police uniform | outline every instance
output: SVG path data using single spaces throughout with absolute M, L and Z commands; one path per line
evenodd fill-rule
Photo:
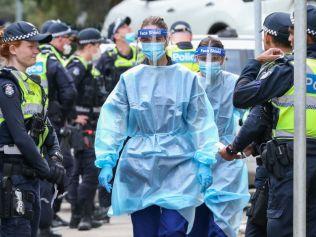
M 109 95 L 114 88 L 119 80 L 122 73 L 135 66 L 139 60 L 143 59 L 143 57 L 140 57 L 139 50 L 136 46 L 130 45 L 131 50 L 129 55 L 122 55 L 117 48 L 111 49 L 104 52 L 101 57 L 96 64 L 96 68 L 100 71 L 104 78 L 105 82 L 106 90 Z M 114 35 L 120 27 L 126 24 L 128 25 L 131 23 L 131 19 L 128 17 L 124 18 L 119 18 L 109 26 L 108 33 L 108 38 L 113 41 L 114 39 Z
M 66 61 L 61 52 L 59 52 L 52 44 L 40 44 L 40 52 L 37 56 L 35 65 L 27 69 L 28 73 L 40 76 L 41 80 L 41 84 L 48 96 L 48 117 L 50 118 L 59 138 L 59 142 L 62 144 L 61 139 L 63 135 L 61 132 L 66 120 L 72 118 L 72 114 L 70 112 L 74 106 L 77 93 L 73 79 L 65 67 Z M 42 205 L 47 205 L 47 208 L 42 208 L 42 216 L 48 217 L 44 219 L 41 219 L 40 226 L 41 231 L 40 232 L 41 236 L 50 236 L 50 226 L 52 222 L 52 210 L 49 205 L 52 201 L 53 196 L 52 189 L 52 184 L 45 181 L 41 181 L 41 190 L 42 198 L 41 196 Z M 52 21 L 45 30 L 53 35 L 53 37 L 68 35 L 72 34 L 73 30 L 61 21 Z M 64 182 L 69 183 L 69 178 L 73 165 L 70 149 L 61 149 L 64 157 L 63 164 L 67 171 L 67 177 Z M 59 206 L 54 204 L 54 207 L 58 212 Z
M 199 71 L 199 67 L 195 59 L 195 50 L 191 42 L 180 42 L 173 45 L 168 46 L 166 50 L 167 50 L 167 55 L 172 59 L 173 63 L 179 63 L 194 72 L 198 72 Z M 178 21 L 171 25 L 170 32 L 172 34 L 179 32 L 185 32 L 192 33 L 190 25 L 186 22 L 182 21 Z
M 126 56 L 127 55 L 123 55 L 119 52 L 117 48 L 112 49 L 104 52 L 101 57 L 98 61 L 96 65 L 96 67 L 101 73 L 104 78 L 105 82 L 105 87 L 108 94 L 113 90 L 119 80 L 120 77 L 122 73 L 133 67 L 137 64 L 138 58 L 138 49 L 134 46 L 130 46 L 131 50 L 130 54 Z
M 72 181 L 69 188 L 68 199 L 72 205 L 72 216 L 70 224 L 71 229 L 78 227 L 79 230 L 91 229 L 91 224 L 94 228 L 100 225 L 92 221 L 92 215 L 94 199 L 98 184 L 98 168 L 94 166 L 95 157 L 94 144 L 94 138 L 96 126 L 102 104 L 104 103 L 106 96 L 102 77 L 100 72 L 89 62 L 84 58 L 78 55 L 74 55 L 69 60 L 67 68 L 73 77 L 76 85 L 79 96 L 76 103 L 76 115 L 88 115 L 88 122 L 85 126 L 77 125 L 78 129 L 77 145 L 75 148 L 75 154 L 74 167 L 71 178 Z M 88 28 L 79 32 L 78 37 L 79 44 L 82 45 L 93 43 L 101 43 L 105 40 L 102 39 L 99 31 L 93 28 Z M 79 176 L 83 178 L 79 185 Z
M 43 148 L 45 147 L 47 156 L 53 157 L 59 151 L 59 147 L 56 135 L 46 115 L 47 106 L 46 101 L 46 96 L 38 78 L 29 77 L 26 73 L 19 71 L 12 67 L 6 67 L 0 70 L 0 171 L 1 185 L 0 212 L 1 219 L 0 236 L 29 236 L 36 237 L 40 217 L 39 186 L 39 179 L 47 179 L 53 182 L 61 182 L 63 177 L 63 169 L 52 164 L 51 169 L 47 162 L 42 156 Z M 5 29 L 3 41 L 8 42 L 17 40 L 40 41 L 49 41 L 52 37 L 39 34 L 36 28 L 29 23 L 21 21 L 21 22 L 14 23 Z M 56 175 L 60 176 L 58 179 Z
M 39 47 L 41 52 L 37 55 L 37 63 L 26 71 L 30 74 L 35 74 L 41 76 L 41 84 L 47 93 L 49 102 L 48 115 L 52 122 L 57 132 L 63 127 L 66 120 L 70 116 L 69 113 L 74 105 L 77 93 L 73 79 L 65 68 L 66 62 L 61 53 L 55 47 L 50 44 L 43 44 Z M 71 34 L 73 31 L 62 22 L 56 21 L 48 28 L 48 32 L 52 33 L 53 37 Z
M 266 144 L 266 148 L 261 155 L 264 163 L 269 173 L 269 198 L 267 214 L 268 219 L 267 230 L 267 236 L 275 236 L 276 232 L 279 237 L 289 236 L 293 236 L 293 157 L 293 145 L 294 123 L 294 70 L 293 66 L 294 62 L 292 57 L 286 57 L 276 60 L 277 64 L 261 75 L 259 80 L 255 80 L 254 74 L 260 70 L 261 65 L 255 60 L 251 60 L 244 69 L 237 83 L 234 94 L 234 106 L 245 108 L 271 101 L 277 112 L 274 113 L 273 135 L 275 139 Z M 307 46 L 307 59 L 306 63 L 307 69 L 307 105 L 306 109 L 307 121 L 306 131 L 307 139 L 307 214 L 307 236 L 316 236 L 315 222 L 316 214 L 316 194 L 314 191 L 316 188 L 315 176 L 316 172 L 316 133 L 314 121 L 316 120 L 315 107 L 316 109 L 315 96 L 316 92 L 313 86 L 315 82 L 316 66 L 316 43 Z M 315 37 L 316 35 L 316 8 L 308 5 L 307 16 L 307 33 Z M 279 154 L 277 159 L 275 154 Z

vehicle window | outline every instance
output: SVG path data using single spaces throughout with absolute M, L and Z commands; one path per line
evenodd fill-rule
M 241 72 L 244 67 L 247 63 L 249 59 L 254 58 L 254 50 L 246 49 L 241 49 L 243 50 L 237 49 L 226 49 L 226 56 L 225 69 L 226 71 L 240 75 Z

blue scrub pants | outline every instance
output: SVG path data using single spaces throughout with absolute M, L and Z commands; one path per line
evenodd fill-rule
M 213 215 L 209 208 L 204 204 L 203 204 L 196 208 L 196 210 L 194 224 L 192 229 L 189 235 L 189 237 L 227 237 L 226 235 L 221 229 L 214 221 Z
M 185 219 L 181 214 L 175 210 L 166 209 L 158 206 L 151 206 L 142 210 L 132 213 L 131 216 L 133 227 L 133 231 L 134 237 L 185 237 L 188 225 L 188 223 Z

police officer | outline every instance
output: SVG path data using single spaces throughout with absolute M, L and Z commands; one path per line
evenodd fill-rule
M 70 117 L 70 112 L 74 105 L 77 92 L 72 77 L 67 71 L 64 66 L 66 63 L 63 57 L 63 51 L 68 50 L 70 42 L 69 35 L 72 35 L 72 30 L 64 23 L 60 21 L 54 21 L 47 23 L 48 27 L 47 32 L 51 33 L 53 37 L 52 42 L 40 45 L 41 52 L 37 55 L 36 64 L 28 69 L 28 74 L 38 74 L 41 78 L 41 84 L 46 92 L 48 93 L 48 116 L 51 120 L 56 131 L 60 142 L 63 135 L 62 131 L 66 121 Z M 48 219 L 41 219 L 40 227 L 42 236 L 46 236 L 47 233 L 50 233 L 50 225 L 52 221 L 50 206 L 42 209 L 42 215 Z M 43 195 L 41 199 L 44 206 L 45 205 L 51 202 L 53 197 L 52 185 L 44 181 L 41 184 L 41 192 Z M 67 177 L 70 173 L 72 168 L 72 158 L 69 150 L 61 149 L 64 157 L 63 164 L 67 171 Z
M 81 116 L 80 122 L 77 123 L 78 130 L 78 135 L 76 138 L 74 169 L 71 178 L 71 184 L 69 188 L 68 199 L 71 203 L 72 209 L 70 228 L 77 228 L 80 230 L 88 230 L 94 227 L 98 227 L 102 224 L 92 220 L 94 198 L 98 184 L 98 170 L 94 165 L 95 158 L 94 143 L 94 136 L 97 120 L 99 116 L 100 106 L 104 103 L 106 95 L 102 78 L 100 72 L 91 64 L 101 56 L 100 47 L 100 43 L 105 41 L 98 30 L 94 28 L 87 28 L 79 32 L 77 38 L 78 44 L 76 53 L 69 60 L 67 68 L 74 78 L 79 96 L 76 103 L 76 110 L 77 116 Z M 79 185 L 79 176 L 82 180 Z
M 273 135 L 274 139 L 268 142 L 264 150 L 261 155 L 265 166 L 269 173 L 269 200 L 267 214 L 268 219 L 267 230 L 267 236 L 274 236 L 277 232 L 279 237 L 289 236 L 293 236 L 293 158 L 293 150 L 294 116 L 293 98 L 294 90 L 294 73 L 293 64 L 295 63 L 291 57 L 283 57 L 283 52 L 279 49 L 275 48 L 271 48 L 257 57 L 257 59 L 250 62 L 244 70 L 237 83 L 234 94 L 234 104 L 238 107 L 244 108 L 264 103 L 271 100 L 276 111 L 274 114 L 273 126 L 274 130 Z M 308 188 L 307 195 L 307 229 L 307 236 L 316 236 L 316 230 L 315 220 L 316 215 L 315 205 L 316 199 L 315 195 L 316 185 L 315 181 L 316 167 L 315 161 L 316 155 L 316 132 L 314 124 L 315 118 L 315 91 L 314 87 L 307 85 L 307 105 L 306 109 L 307 119 L 307 126 L 306 130 L 307 140 L 307 184 Z M 316 58 L 316 8 L 312 6 L 307 6 L 307 73 L 308 81 L 314 82 L 316 70 L 315 66 Z M 264 62 L 272 62 L 274 61 L 279 62 L 260 75 L 259 80 L 254 80 L 252 72 Z M 294 47 L 293 27 L 290 27 L 290 33 L 289 40 Z M 272 35 L 277 32 L 271 31 Z
M 25 73 L 27 67 L 31 66 L 35 63 L 38 50 L 38 42 L 48 42 L 52 39 L 50 35 L 39 34 L 38 30 L 31 24 L 27 22 L 21 21 L 12 24 L 6 28 L 0 34 L 1 38 L 0 47 L 0 56 L 6 59 L 6 65 L 0 72 L 0 173 L 1 183 L 0 214 L 1 218 L 0 235 L 8 237 L 13 236 L 28 236 L 36 237 L 40 216 L 39 185 L 39 179 L 46 179 L 53 183 L 62 184 L 65 171 L 60 164 L 62 157 L 59 151 L 59 147 L 57 138 L 53 128 L 46 114 L 47 109 L 46 96 L 38 77 L 32 77 Z M 50 167 L 47 162 L 42 156 L 45 147 L 45 154 L 49 157 Z
M 124 18 L 119 18 L 114 22 L 109 25 L 108 32 L 108 39 L 112 40 L 115 44 L 115 48 L 110 50 L 105 51 L 102 55 L 96 66 L 97 69 L 101 72 L 104 77 L 107 91 L 109 93 L 113 90 L 119 79 L 121 74 L 130 68 L 136 65 L 137 61 L 139 58 L 138 49 L 130 43 L 136 40 L 136 37 L 129 25 L 131 24 L 131 20 L 128 16 Z
M 190 26 L 187 22 L 183 21 L 178 21 L 174 23 L 173 23 L 170 28 L 170 40 L 171 44 L 167 49 L 167 55 L 171 58 L 174 63 L 179 63 L 183 65 L 189 69 L 195 72 L 198 72 L 199 70 L 198 64 L 196 63 L 194 55 L 195 54 L 195 50 L 191 42 L 192 40 L 192 31 Z
M 48 93 L 49 105 L 48 114 L 57 132 L 63 127 L 69 112 L 73 106 L 77 94 L 73 79 L 64 67 L 66 62 L 62 56 L 70 51 L 70 41 L 69 37 L 72 33 L 72 29 L 64 23 L 59 21 L 54 21 L 49 27 L 47 31 L 52 34 L 53 38 L 49 44 L 42 44 L 40 47 L 41 51 L 37 57 L 36 64 L 27 70 L 31 74 L 38 74 L 41 78 L 41 84 Z
M 263 194 L 261 193 L 267 193 L 267 183 L 268 173 L 262 164 L 262 160 L 259 156 L 260 152 L 259 148 L 262 143 L 271 140 L 272 133 L 273 111 L 272 104 L 267 102 L 263 105 L 257 105 L 252 108 L 246 120 L 232 144 L 221 150 L 221 155 L 228 160 L 232 159 L 238 152 L 242 152 L 244 150 L 248 155 L 252 155 L 257 157 L 256 161 L 258 166 L 256 170 L 255 182 L 256 192 L 251 200 L 252 204 L 253 204 L 248 213 L 248 220 L 246 230 L 246 237 L 266 237 L 266 220 L 265 216 L 267 207 L 261 201 L 261 197 L 258 196 Z M 281 12 L 275 12 L 266 17 L 263 24 L 264 40 L 264 49 L 267 50 L 271 48 L 279 48 L 288 56 L 291 54 L 292 50 L 288 37 L 289 37 L 288 29 L 291 25 L 290 14 Z M 260 76 L 278 63 L 276 60 L 271 63 L 266 63 L 260 68 L 253 68 L 253 72 L 247 68 L 243 70 L 253 73 L 253 77 L 258 79 Z M 261 217 L 259 213 L 263 214 Z

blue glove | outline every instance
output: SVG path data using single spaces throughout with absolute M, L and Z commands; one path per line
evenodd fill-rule
M 112 188 L 112 185 L 109 183 L 113 177 L 112 167 L 110 166 L 107 166 L 103 167 L 99 175 L 98 179 L 101 186 L 105 187 L 108 193 L 110 193 Z
M 198 181 L 201 185 L 201 192 L 205 192 L 208 187 L 211 186 L 211 185 L 213 181 L 212 175 L 212 171 L 210 167 L 210 165 L 208 165 L 200 163 L 199 165 L 197 179 L 198 177 Z

